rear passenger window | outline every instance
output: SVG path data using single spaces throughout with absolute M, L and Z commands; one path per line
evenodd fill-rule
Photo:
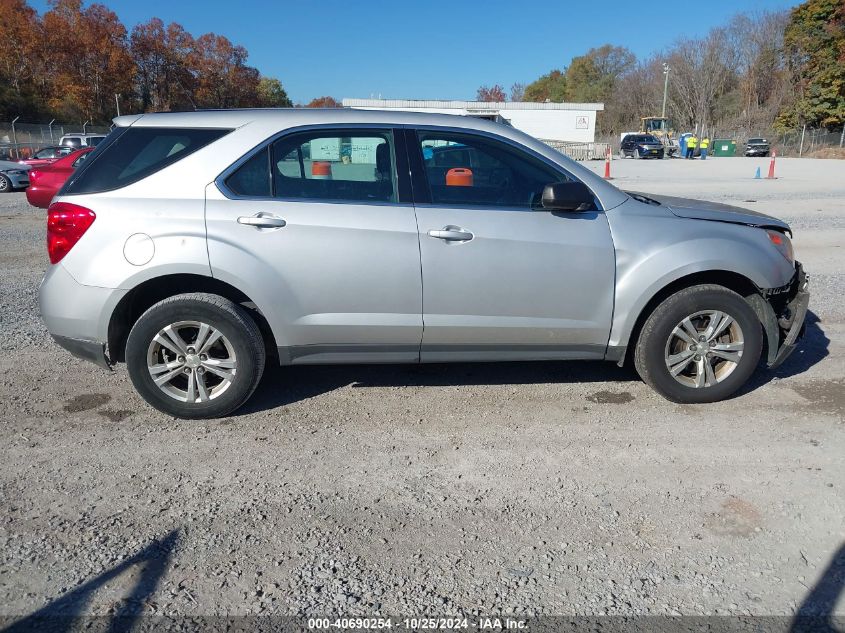
M 374 202 L 396 202 L 396 190 L 392 135 L 387 131 L 353 130 L 322 130 L 289 135 L 275 142 L 272 147 L 271 168 L 275 198 L 301 198 L 319 200 Z
M 118 130 L 112 139 L 106 138 L 99 146 L 95 156 L 85 164 L 85 168 L 78 171 L 65 187 L 64 194 L 90 193 L 117 189 L 138 181 L 176 162 L 225 135 L 230 130 L 214 129 L 200 129 L 131 127 Z

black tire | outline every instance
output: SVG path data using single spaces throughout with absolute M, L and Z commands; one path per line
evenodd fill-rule
M 12 184 L 10 179 L 4 175 L 0 174 L 0 193 L 5 193 L 12 192 L 13 190 Z
M 697 285 L 677 292 L 663 301 L 645 321 L 635 347 L 634 362 L 640 377 L 651 387 L 670 401 L 687 404 L 716 402 L 727 398 L 745 384 L 758 365 L 763 345 L 762 326 L 756 314 L 746 300 L 738 294 L 722 286 L 716 285 Z M 735 367 L 719 382 L 701 387 L 689 386 L 680 382 L 670 374 L 666 358 L 669 341 L 676 326 L 688 316 L 708 310 L 716 310 L 731 316 L 739 327 L 743 337 L 743 351 Z M 715 363 L 722 362 L 717 358 L 713 358 Z
M 242 406 L 252 394 L 258 385 L 265 366 L 265 346 L 259 329 L 247 310 L 229 300 L 215 294 L 191 293 L 178 295 L 160 301 L 144 312 L 131 329 L 126 346 L 126 361 L 130 379 L 138 392 L 153 408 L 178 418 L 198 419 L 222 417 Z M 177 400 L 156 385 L 148 367 L 148 353 L 154 338 L 168 325 L 187 321 L 195 321 L 206 324 L 218 331 L 230 346 L 237 360 L 236 368 L 227 387 L 204 402 L 190 402 Z

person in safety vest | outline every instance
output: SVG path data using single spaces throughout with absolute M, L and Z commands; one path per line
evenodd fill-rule
M 708 150 L 710 142 L 710 138 L 706 137 L 702 138 L 699 144 L 701 159 L 706 160 L 708 154 Z
M 686 143 L 686 159 L 693 159 L 695 150 L 698 144 L 698 138 L 694 134 L 687 138 Z

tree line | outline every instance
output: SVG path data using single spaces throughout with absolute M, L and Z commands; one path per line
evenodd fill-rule
M 680 38 L 666 49 L 640 61 L 628 48 L 606 44 L 573 58 L 567 67 L 553 70 L 525 86 L 519 82 L 511 87 L 510 99 L 540 102 L 603 102 L 606 110 L 598 117 L 598 133 L 608 136 L 639 129 L 640 117 L 661 115 L 668 68 L 666 111 L 677 129 L 752 135 L 807 127 L 839 130 L 845 122 L 845 0 L 809 0 L 791 10 L 738 14 L 724 25 L 712 29 L 701 38 Z M 506 90 L 499 84 L 479 87 L 477 98 L 484 101 L 506 101 Z
M 128 31 L 113 11 L 100 3 L 83 7 L 82 0 L 49 0 L 49 10 L 41 16 L 23 0 L 0 0 L 0 120 L 10 120 L 20 115 L 22 122 L 46 121 L 108 123 L 118 112 L 175 111 L 205 108 L 264 107 L 287 107 L 292 105 L 279 79 L 262 75 L 257 69 L 247 64 L 248 51 L 220 34 L 208 33 L 195 37 L 177 23 L 166 24 L 156 17 Z M 308 105 L 332 105 L 333 99 L 324 97 Z

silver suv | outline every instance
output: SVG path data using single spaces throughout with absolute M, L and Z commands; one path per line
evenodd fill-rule
M 255 390 L 268 359 L 282 364 L 451 362 L 578 359 L 631 360 L 644 381 L 673 402 L 700 403 L 727 398 L 744 384 L 762 359 L 771 368 L 784 360 L 800 337 L 808 302 L 805 274 L 793 258 L 788 225 L 778 219 L 723 205 L 621 191 L 562 154 L 511 127 L 475 118 L 396 112 L 295 109 L 150 114 L 117 118 L 113 131 L 59 192 L 48 212 L 49 267 L 40 289 L 40 312 L 59 345 L 106 368 L 123 361 L 138 392 L 157 409 L 185 419 L 223 416 L 242 405 Z

